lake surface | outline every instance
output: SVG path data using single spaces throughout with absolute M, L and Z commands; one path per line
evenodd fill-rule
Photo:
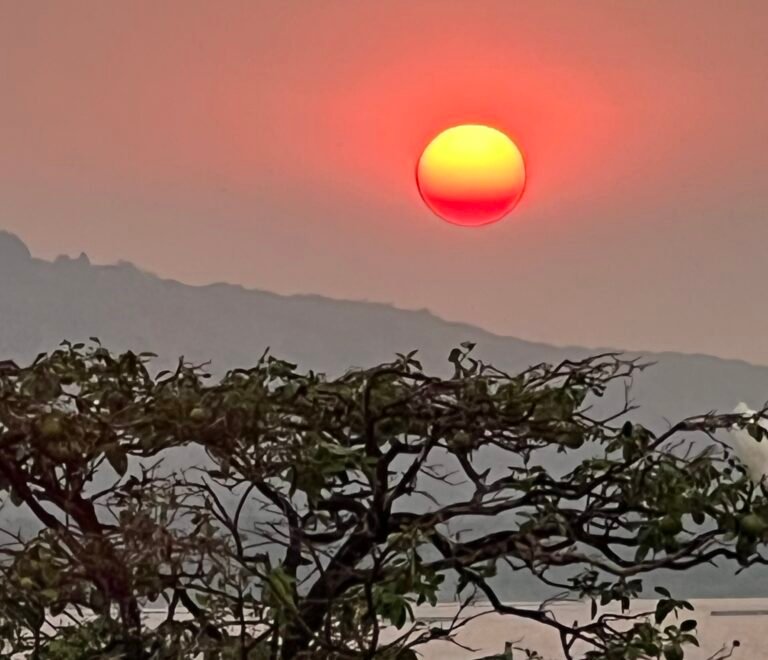
M 523 618 L 494 614 L 487 605 L 480 604 L 464 609 L 459 616 L 470 620 L 454 635 L 457 644 L 446 641 L 434 641 L 418 648 L 424 660 L 470 660 L 504 652 L 505 642 L 514 642 L 514 646 L 536 650 L 547 660 L 560 660 L 564 658 L 557 633 L 550 627 Z M 692 646 L 686 648 L 685 660 L 705 660 L 714 657 L 720 649 L 729 647 L 734 640 L 739 640 L 740 645 L 730 658 L 734 660 L 763 660 L 768 658 L 768 598 L 690 599 L 694 612 L 685 611 L 680 620 L 692 618 L 698 622 L 699 649 Z M 416 620 L 430 627 L 447 628 L 457 615 L 459 608 L 457 604 L 448 603 L 430 607 L 415 607 Z M 571 601 L 548 603 L 547 608 L 559 622 L 570 624 L 576 621 L 583 623 L 589 621 L 590 607 L 589 602 Z M 143 612 L 146 623 L 150 626 L 158 625 L 165 617 L 165 611 L 150 609 Z M 632 613 L 654 612 L 657 600 L 638 600 L 633 603 Z M 392 639 L 404 632 L 384 628 L 381 640 Z M 539 603 L 509 603 L 516 606 L 534 610 L 539 607 Z M 620 613 L 617 607 L 601 608 L 600 613 Z M 512 658 L 523 660 L 526 655 L 521 651 L 515 651 Z
M 730 658 L 734 660 L 762 660 L 768 657 L 768 599 L 693 599 L 689 601 L 695 608 L 694 612 L 685 611 L 680 620 L 692 618 L 697 620 L 700 649 L 691 646 L 686 648 L 685 660 L 705 660 L 736 639 L 741 643 Z M 521 618 L 488 613 L 467 623 L 454 638 L 467 649 L 445 641 L 431 642 L 422 648 L 423 657 L 428 660 L 468 660 L 502 652 L 507 641 L 515 642 L 515 646 L 526 647 L 536 650 L 548 660 L 562 660 L 563 655 L 557 633 L 549 627 Z M 548 607 L 557 620 L 569 624 L 575 621 L 585 622 L 589 619 L 590 607 L 587 602 L 557 602 Z M 446 604 L 431 608 L 418 608 L 416 612 L 419 618 L 429 624 L 447 626 L 458 610 L 457 605 Z M 657 600 L 636 600 L 632 612 L 654 611 Z M 464 609 L 464 616 L 473 616 L 489 610 L 479 606 Z M 535 609 L 539 604 L 519 602 L 519 606 Z M 515 651 L 513 657 L 523 659 L 526 655 L 521 651 Z M 618 612 L 618 609 L 604 608 L 600 612 Z

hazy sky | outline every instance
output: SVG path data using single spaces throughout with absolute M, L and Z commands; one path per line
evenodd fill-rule
M 0 0 L 0 227 L 19 233 L 38 257 L 86 251 L 95 263 L 127 259 L 157 273 L 192 283 L 228 281 L 283 293 L 308 292 L 429 309 L 446 318 L 470 321 L 497 332 L 558 343 L 704 352 L 768 363 L 768 314 L 763 294 L 768 280 L 768 39 L 768 2 L 665 2 L 366 1 L 48 1 Z M 529 177 L 525 198 L 504 222 L 469 230 L 441 222 L 424 207 L 414 184 L 414 165 L 424 144 L 444 127 L 463 122 L 489 123 L 511 134 L 526 155 Z

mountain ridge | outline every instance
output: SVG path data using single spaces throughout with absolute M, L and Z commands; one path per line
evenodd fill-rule
M 158 368 L 173 364 L 179 356 L 200 363 L 211 360 L 213 374 L 253 364 L 269 345 L 273 354 L 297 363 L 302 368 L 334 374 L 355 366 L 369 366 L 393 359 L 395 353 L 417 348 L 426 371 L 449 374 L 448 351 L 464 341 L 475 341 L 477 356 L 511 372 L 537 363 L 583 358 L 606 349 L 558 346 L 498 335 L 467 323 L 443 320 L 427 310 L 403 310 L 384 303 L 333 299 L 315 294 L 284 295 L 220 282 L 195 286 L 151 274 L 126 262 L 110 265 L 93 265 L 84 253 L 77 258 L 59 257 L 52 262 L 33 257 L 19 237 L 0 231 L 0 359 L 14 359 L 22 365 L 40 353 L 52 350 L 64 339 L 80 342 L 95 335 L 111 350 L 151 351 L 158 354 Z M 631 393 L 641 408 L 632 412 L 631 420 L 656 429 L 678 419 L 715 410 L 731 410 L 740 400 L 757 409 L 768 397 L 768 366 L 698 354 L 626 351 L 628 356 L 640 356 L 656 363 L 636 378 Z M 690 597 L 766 595 L 753 575 L 731 575 L 735 567 L 703 567 L 686 576 L 667 572 L 658 579 L 679 585 Z M 535 583 L 509 581 L 505 597 L 542 595 Z M 609 395 L 600 405 L 608 409 L 620 403 L 622 392 Z
M 740 400 L 758 408 L 768 397 L 768 366 L 708 355 L 554 345 L 497 334 L 461 321 L 445 320 L 426 309 L 406 310 L 381 302 L 344 300 L 313 294 L 282 294 L 220 282 L 195 286 L 153 274 L 124 261 L 113 265 L 93 265 L 84 253 L 77 258 L 59 256 L 53 262 L 33 257 L 20 237 L 0 231 L 0 359 L 31 360 L 39 353 L 52 350 L 63 340 L 82 341 L 95 335 L 110 349 L 157 352 L 161 366 L 173 363 L 181 356 L 196 362 L 210 362 L 214 373 L 252 364 L 269 346 L 273 354 L 300 364 L 300 368 L 335 374 L 353 366 L 368 366 L 393 359 L 394 353 L 417 349 L 426 369 L 438 373 L 448 372 L 447 353 L 463 341 L 475 341 L 477 356 L 509 371 L 521 370 L 535 363 L 573 359 L 614 350 L 655 363 L 636 380 L 633 392 L 641 407 L 638 422 L 655 423 L 718 409 L 731 410 Z
M 202 284 L 191 284 L 175 279 L 161 276 L 127 261 L 121 260 L 114 264 L 93 264 L 83 251 L 77 259 L 62 254 L 51 261 L 32 256 L 28 247 L 17 235 L 0 229 L 0 274 L 3 264 L 10 263 L 18 268 L 27 265 L 42 267 L 50 266 L 66 269 L 73 273 L 77 268 L 90 270 L 92 274 L 101 271 L 108 272 L 131 273 L 141 277 L 150 278 L 162 286 L 182 288 L 189 291 L 238 292 L 251 297 L 269 298 L 275 301 L 317 303 L 329 305 L 352 305 L 374 311 L 384 311 L 389 313 L 426 316 L 430 320 L 443 326 L 463 331 L 468 335 L 479 335 L 498 341 L 513 341 L 537 350 L 584 354 L 597 354 L 607 352 L 623 353 L 651 358 L 664 357 L 682 357 L 737 364 L 767 370 L 768 366 L 740 359 L 695 352 L 644 349 L 604 346 L 586 347 L 573 344 L 554 344 L 495 332 L 462 320 L 446 319 L 426 308 L 417 309 L 403 308 L 392 303 L 362 299 L 344 299 L 317 293 L 299 293 L 285 294 L 229 282 L 219 281 Z

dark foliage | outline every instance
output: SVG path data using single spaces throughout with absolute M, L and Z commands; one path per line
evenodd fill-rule
M 720 559 L 735 559 L 745 568 L 761 562 L 768 501 L 713 435 L 734 424 L 760 428 L 739 416 L 710 414 L 677 423 L 660 434 L 632 423 L 629 399 L 606 418 L 593 408 L 609 387 L 627 389 L 640 364 L 612 353 L 510 375 L 472 359 L 470 343 L 451 353 L 455 376 L 446 380 L 425 374 L 414 353 L 331 380 L 265 354 L 253 368 L 235 370 L 213 383 L 201 367 L 180 362 L 175 372 L 149 373 L 150 354 L 113 354 L 95 342 L 90 346 L 65 344 L 26 367 L 4 362 L 0 375 L 0 496 L 32 513 L 40 530 L 24 535 L 7 528 L 0 552 L 0 634 L 5 641 L 4 657 L 69 658 L 332 658 L 414 658 L 419 646 L 435 638 L 451 639 L 464 620 L 459 615 L 450 629 L 431 628 L 414 620 L 414 605 L 434 603 L 449 583 L 465 605 L 482 598 L 501 614 L 535 620 L 558 631 L 566 658 L 682 658 L 687 645 L 695 643 L 695 622 L 674 616 L 691 606 L 661 589 L 655 613 L 629 614 L 630 603 L 641 592 L 643 575 L 660 568 L 683 570 Z M 527 608 L 502 603 L 494 588 L 494 575 L 502 564 L 593 604 L 590 621 L 569 625 L 555 619 L 547 607 Z M 163 472 L 164 457 L 197 452 L 205 459 L 184 472 Z M 159 627 L 147 626 L 141 613 L 159 605 L 168 611 Z M 560 475 L 548 466 L 554 453 L 566 453 L 572 465 Z M 617 601 L 623 613 L 603 609 Z

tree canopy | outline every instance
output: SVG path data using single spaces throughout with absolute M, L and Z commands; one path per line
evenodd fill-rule
M 763 563 L 768 506 L 763 486 L 754 484 L 715 433 L 737 423 L 761 439 L 760 411 L 753 416 L 705 414 L 654 431 L 632 422 L 631 379 L 644 365 L 614 352 L 510 374 L 473 358 L 471 344 L 463 344 L 448 356 L 455 374 L 448 378 L 425 374 L 415 352 L 398 355 L 393 361 L 330 378 L 265 354 L 255 364 L 212 379 L 205 366 L 179 362 L 176 370 L 153 373 L 151 354 L 113 353 L 94 340 L 87 345 L 66 343 L 23 367 L 4 361 L 0 376 L 0 497 L 25 511 L 35 525 L 22 531 L 6 523 L 0 553 L 0 635 L 6 644 L 1 657 L 64 658 L 329 658 L 415 658 L 420 646 L 434 639 L 451 639 L 464 621 L 459 615 L 448 629 L 424 625 L 413 616 L 416 606 L 450 596 L 464 605 L 481 600 L 509 618 L 510 640 L 521 617 L 556 630 L 566 659 L 680 658 L 696 639 L 695 620 L 672 616 L 691 608 L 661 588 L 655 611 L 638 617 L 627 610 L 642 592 L 644 576 L 660 568 L 683 571 L 718 560 L 735 559 L 744 568 Z M 561 593 L 592 601 L 590 620 L 570 625 L 555 618 L 548 606 L 529 608 L 504 602 L 495 585 L 500 570 L 526 573 Z M 149 626 L 143 614 L 154 606 L 166 611 L 160 626 Z M 622 395 L 616 409 L 606 410 L 605 395 L 610 390 Z M 603 609 L 618 601 L 624 614 Z

